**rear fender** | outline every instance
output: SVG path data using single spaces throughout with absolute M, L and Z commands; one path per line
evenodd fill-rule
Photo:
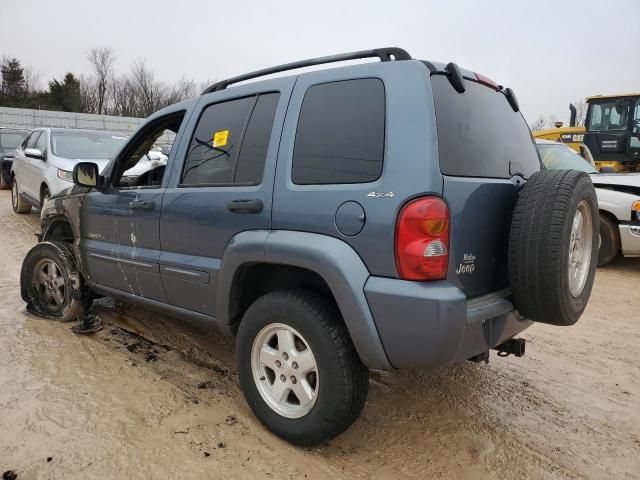
M 237 234 L 228 245 L 224 255 L 218 281 L 217 304 L 217 316 L 223 323 L 230 324 L 230 295 L 235 275 L 239 268 L 246 264 L 265 263 L 285 265 L 307 269 L 321 276 L 327 284 L 337 304 L 355 347 L 363 363 L 371 368 L 384 369 L 392 368 L 385 353 L 364 293 L 364 286 L 369 276 L 369 271 L 355 251 L 344 242 L 336 238 L 313 233 L 286 231 L 250 231 Z

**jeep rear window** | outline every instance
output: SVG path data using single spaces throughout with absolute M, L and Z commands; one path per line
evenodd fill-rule
M 454 176 L 498 178 L 510 178 L 517 173 L 527 178 L 536 171 L 540 170 L 540 160 L 528 127 L 521 113 L 513 111 L 504 94 L 486 86 L 469 80 L 465 81 L 466 91 L 460 94 L 454 89 L 445 75 L 431 75 L 436 115 L 440 168 L 443 174 Z

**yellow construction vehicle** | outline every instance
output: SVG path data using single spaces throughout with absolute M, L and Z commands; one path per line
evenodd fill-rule
M 574 105 L 570 105 L 571 114 L 570 127 L 562 127 L 562 122 L 556 122 L 556 128 L 534 132 L 534 137 L 557 141 L 568 144 L 572 148 L 586 157 L 586 149 L 590 152 L 599 170 L 625 172 L 631 172 L 640 171 L 640 93 L 616 95 L 600 95 L 587 98 L 587 111 L 584 128 L 575 126 L 576 112 Z

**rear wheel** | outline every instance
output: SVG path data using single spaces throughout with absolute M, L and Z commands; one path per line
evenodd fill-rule
M 368 388 L 368 370 L 361 362 L 335 306 L 326 299 L 308 291 L 280 291 L 267 294 L 255 301 L 247 311 L 240 325 L 236 346 L 236 353 L 240 383 L 248 403 L 255 414 L 268 429 L 293 444 L 308 446 L 316 445 L 340 434 L 355 421 L 365 404 Z
M 17 180 L 14 175 L 12 178 L 11 188 L 12 194 L 11 193 L 12 201 L 12 206 L 15 213 L 22 214 L 29 213 L 32 207 L 20 196 L 19 188 Z
M 604 265 L 612 261 L 620 252 L 620 233 L 617 224 L 606 215 L 600 215 L 600 219 L 599 236 L 600 242 L 598 254 L 598 266 Z

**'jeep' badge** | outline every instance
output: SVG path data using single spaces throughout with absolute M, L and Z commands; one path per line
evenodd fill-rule
M 465 253 L 463 257 L 463 261 L 459 265 L 456 271 L 456 275 L 466 274 L 470 274 L 474 272 L 475 268 L 475 264 L 476 256 L 470 253 Z

